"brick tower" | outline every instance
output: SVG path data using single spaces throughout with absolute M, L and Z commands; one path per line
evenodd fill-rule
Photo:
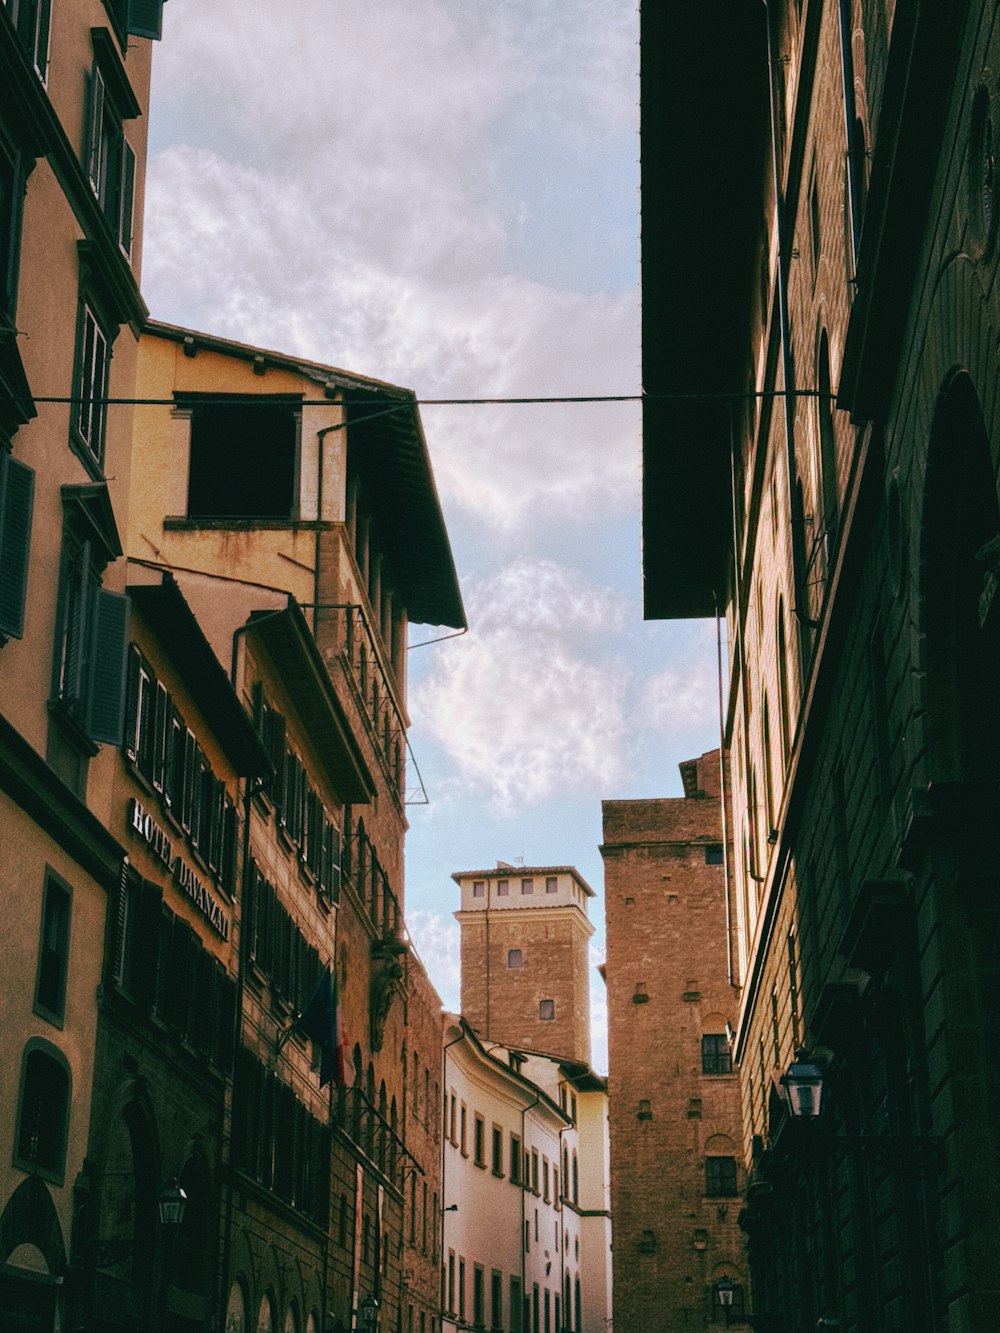
M 731 1062 L 726 1026 L 737 1022 L 739 996 L 727 970 L 726 866 L 720 803 L 720 764 L 718 750 L 682 764 L 683 798 L 603 802 L 610 1075 L 611 1205 L 615 1224 L 613 1284 L 616 1326 L 626 1329 L 656 1329 L 664 1333 L 707 1333 L 723 1319 L 714 1284 L 726 1276 L 734 1286 L 733 1327 L 742 1326 L 746 1288 L 745 1244 L 737 1223 L 743 1184 L 742 1139 L 738 1083 Z
M 461 926 L 461 996 L 463 1016 L 482 1038 L 590 1064 L 588 941 L 595 931 L 586 914 L 594 892 L 573 867 L 516 867 L 500 862 L 495 869 L 457 872 L 452 877 L 461 889 L 461 908 L 455 915 Z

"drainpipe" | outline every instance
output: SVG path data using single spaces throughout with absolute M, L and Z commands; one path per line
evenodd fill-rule
M 849 203 L 851 223 L 851 269 L 855 283 L 857 279 L 857 261 L 861 230 L 861 209 L 858 152 L 858 146 L 855 139 L 856 108 L 852 43 L 852 21 L 850 0 L 839 0 L 839 15 L 843 84 L 843 97 L 846 133 Z
M 439 1250 L 440 1262 L 443 1267 L 446 1263 L 445 1236 L 445 1217 L 449 1209 L 445 1201 L 447 1192 L 446 1185 L 446 1144 L 448 1140 L 448 1134 L 442 1131 L 441 1146 L 441 1195 L 439 1207 L 439 1216 L 435 1223 L 439 1228 L 440 1239 Z M 463 1040 L 464 1036 L 460 1026 L 459 1035 L 443 1045 L 442 1056 L 442 1096 L 449 1127 L 451 1123 L 449 1112 L 447 1068 L 448 1057 L 447 1053 L 451 1046 Z M 450 1310 L 445 1309 L 445 1293 L 442 1289 L 441 1308 L 441 1326 L 446 1317 L 454 1324 Z
M 795 418 L 797 401 L 790 336 L 787 272 L 789 258 L 786 231 L 786 222 L 782 184 L 778 113 L 779 106 L 778 79 L 782 77 L 774 18 L 774 4 L 764 0 L 766 14 L 773 197 L 778 248 L 777 278 L 781 359 L 782 364 L 786 470 L 789 512 L 792 530 L 793 614 L 800 623 L 809 627 L 812 623 L 800 604 L 803 594 L 804 515 L 798 513 L 795 499 L 797 474 L 795 451 Z
M 525 1228 L 527 1221 L 526 1214 L 525 1193 L 528 1183 L 525 1177 L 524 1164 L 526 1144 L 526 1114 L 536 1106 L 540 1104 L 541 1097 L 536 1094 L 534 1101 L 521 1110 L 521 1148 L 522 1160 L 520 1165 L 521 1185 L 521 1220 L 520 1237 L 522 1318 L 521 1322 L 522 1328 L 527 1328 L 529 1321 L 524 1318 L 524 1307 L 528 1299 L 526 1288 L 525 1233 Z
M 344 428 L 342 423 L 318 429 L 316 433 L 317 443 L 317 507 L 314 549 L 314 566 L 313 577 L 314 589 L 313 632 L 315 637 L 317 632 L 320 601 L 320 579 L 321 525 L 323 518 L 324 448 L 326 435 Z

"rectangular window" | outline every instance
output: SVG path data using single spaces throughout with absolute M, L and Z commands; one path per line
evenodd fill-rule
M 297 478 L 301 409 L 297 400 L 256 396 L 224 404 L 192 401 L 187 513 L 191 519 L 264 518 L 292 520 L 297 516 Z
M 539 1192 L 539 1155 L 537 1149 L 532 1148 L 530 1160 L 531 1166 L 531 1189 L 537 1195 Z
M 463 1102 L 460 1107 L 460 1150 L 463 1156 L 468 1156 L 467 1141 L 467 1108 Z
M 71 894 L 67 884 L 49 872 L 44 883 L 35 1002 L 36 1011 L 53 1023 L 61 1026 L 65 1010 L 66 982 L 69 952 Z
M 510 1179 L 513 1184 L 521 1184 L 521 1139 L 517 1136 L 511 1133 L 510 1138 Z
M 84 301 L 81 309 L 77 351 L 74 398 L 78 400 L 73 407 L 73 424 L 75 435 L 85 453 L 98 465 L 102 465 L 104 456 L 109 353 L 109 339 L 91 306 Z
M 474 1267 L 473 1280 L 473 1323 L 476 1328 L 483 1328 L 485 1324 L 485 1286 L 484 1269 L 477 1263 Z
M 521 891 L 522 895 L 533 895 L 534 891 L 534 881 L 530 878 L 525 878 L 521 880 Z
M 705 1034 L 702 1038 L 702 1073 L 709 1075 L 729 1075 L 732 1071 L 732 1063 L 730 1049 L 726 1034 Z
M 509 881 L 506 879 L 497 880 L 497 896 L 509 896 Z
M 457 1316 L 460 1321 L 464 1321 L 466 1306 L 465 1277 L 466 1267 L 464 1258 L 460 1257 L 458 1263 L 458 1295 Z
M 721 844 L 710 844 L 705 847 L 705 863 L 708 865 L 723 865 L 723 849 Z
M 18 282 L 19 256 L 24 188 L 24 172 L 20 152 L 0 140 L 0 308 L 10 316 L 14 315 Z
M 547 1157 L 543 1157 L 542 1164 L 542 1190 L 543 1196 L 546 1202 L 550 1202 L 550 1164 Z
M 21 41 L 36 72 L 44 83 L 46 79 L 49 54 L 49 41 L 51 21 L 51 0 L 4 0 Z
M 447 1308 L 450 1314 L 454 1315 L 455 1311 L 455 1253 L 449 1249 L 448 1263 Z
M 474 1121 L 474 1158 L 476 1165 L 485 1167 L 486 1163 L 485 1156 L 485 1126 L 483 1118 L 477 1114 Z
M 555 1003 L 553 999 L 542 999 L 539 1003 L 539 1019 L 542 1021 L 554 1021 L 555 1017 Z
M 510 1325 L 511 1333 L 523 1333 L 523 1313 L 520 1277 L 510 1276 L 509 1281 L 509 1293 Z
M 485 896 L 485 882 L 481 880 L 473 881 L 473 898 L 481 898 Z
M 523 967 L 523 954 L 521 949 L 509 949 L 507 955 L 507 966 L 509 970 L 517 970 Z
M 32 469 L 0 450 L 0 646 L 8 638 L 21 638 L 23 633 L 33 508 L 34 474 Z
M 499 1176 L 503 1176 L 503 1130 L 495 1125 L 492 1130 L 492 1170 L 495 1175 Z
M 112 228 L 124 257 L 130 260 L 132 252 L 136 179 L 136 156 L 124 133 L 123 120 L 139 115 L 140 109 L 129 88 L 123 72 L 118 72 L 120 64 L 109 34 L 95 29 L 95 46 L 97 57 L 91 71 L 87 125 L 87 174 L 91 188 Z
M 737 1195 L 737 1172 L 736 1159 L 732 1157 L 708 1157 L 705 1164 L 706 1170 L 706 1196 L 711 1197 L 731 1197 Z
M 491 1327 L 495 1330 L 501 1330 L 503 1326 L 503 1281 L 501 1272 L 493 1270 L 491 1274 Z
M 548 876 L 545 881 L 545 890 L 547 894 L 555 894 L 558 890 L 558 880 L 556 876 Z

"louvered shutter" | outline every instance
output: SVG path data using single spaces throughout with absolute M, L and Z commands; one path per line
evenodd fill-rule
M 105 84 L 99 68 L 94 64 L 90 77 L 90 92 L 88 122 L 88 179 L 95 194 L 100 199 L 102 180 L 103 129 L 105 94 Z
M 101 743 L 119 744 L 122 739 L 126 666 L 126 634 L 129 611 L 129 599 L 123 595 L 95 588 L 93 605 L 93 626 L 88 673 L 85 730 L 92 740 Z
M 136 154 L 123 136 L 120 143 L 118 236 L 120 248 L 126 259 L 131 259 L 134 219 L 134 209 L 136 162 Z
M 141 656 L 134 644 L 129 644 L 124 736 L 123 747 L 127 757 L 133 762 L 137 759 L 139 744 L 139 709 Z
M 163 791 L 167 757 L 166 753 L 169 734 L 169 696 L 163 683 L 158 681 L 156 685 L 152 744 L 152 784 L 157 791 Z
M 341 834 L 335 825 L 330 824 L 328 833 L 329 839 L 329 891 L 334 901 L 339 901 L 341 888 Z
M 131 871 L 127 857 L 123 859 L 119 884 L 117 890 L 113 922 L 113 935 L 110 952 L 112 982 L 119 987 L 123 985 L 125 977 L 126 945 L 129 903 Z
M 33 469 L 3 453 L 0 457 L 0 635 L 10 638 L 21 638 L 23 631 L 33 506 L 34 474 Z
M 285 744 L 286 725 L 284 717 L 272 710 L 270 715 L 269 736 L 266 741 L 274 772 L 270 793 L 274 807 L 280 818 L 284 808 Z
M 90 603 L 91 581 L 90 544 L 85 541 L 67 562 L 64 579 L 62 619 L 63 623 L 62 654 L 60 666 L 59 695 L 65 702 L 75 704 L 81 702 L 84 690 L 84 671 L 86 659 L 86 644 L 89 631 L 91 607 Z
M 153 40 L 160 40 L 162 33 L 162 8 L 164 0 L 128 0 L 127 32 L 131 35 Z

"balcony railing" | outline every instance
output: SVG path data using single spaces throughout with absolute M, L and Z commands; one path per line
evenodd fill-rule
M 321 609 L 322 639 L 324 646 L 330 645 L 331 631 L 337 653 L 358 695 L 359 706 L 387 778 L 401 801 L 405 796 L 406 730 L 402 714 L 396 702 L 394 678 L 386 668 L 382 649 L 372 629 L 364 607 L 357 604 L 330 604 Z

